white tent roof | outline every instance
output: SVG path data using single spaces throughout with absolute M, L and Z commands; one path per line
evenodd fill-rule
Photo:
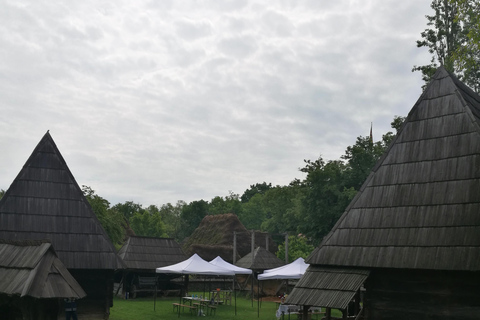
M 259 274 L 258 277 L 259 280 L 280 279 L 300 279 L 305 272 L 309 265 L 305 263 L 304 259 L 300 257 L 291 263 L 281 267 L 265 270 L 263 274 Z
M 233 271 L 214 265 L 204 260 L 196 254 L 194 254 L 188 259 L 176 264 L 160 268 L 156 268 L 156 273 L 184 274 L 214 275 L 228 275 L 232 276 L 236 274 Z
M 216 257 L 216 258 L 209 262 L 212 264 L 232 271 L 236 274 L 251 274 L 252 272 L 252 270 L 246 268 L 242 268 L 229 263 L 224 260 L 219 256 Z

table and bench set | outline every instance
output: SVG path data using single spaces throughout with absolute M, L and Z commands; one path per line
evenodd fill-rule
M 211 292 L 210 299 L 206 299 L 202 297 L 194 296 L 190 296 L 182 297 L 182 303 L 172 303 L 174 312 L 179 312 L 181 307 L 184 312 L 186 308 L 186 310 L 192 313 L 197 314 L 215 315 L 218 304 L 229 303 L 231 304 L 231 291 L 225 290 L 217 290 Z

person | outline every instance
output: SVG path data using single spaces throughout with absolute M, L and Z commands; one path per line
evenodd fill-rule
M 66 298 L 68 299 L 64 299 L 65 303 L 65 312 L 66 320 L 71 320 L 69 319 L 78 320 L 77 315 L 77 308 L 75 298 Z

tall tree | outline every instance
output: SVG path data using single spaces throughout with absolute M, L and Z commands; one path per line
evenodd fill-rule
M 198 226 L 202 220 L 208 213 L 208 202 L 202 200 L 197 201 L 192 201 L 187 205 L 183 206 L 181 214 L 181 225 L 180 229 L 178 233 L 178 237 L 180 241 L 184 239 L 193 233 L 193 232 Z
M 478 91 L 478 56 L 478 52 L 472 52 L 472 47 L 468 44 L 474 33 L 470 30 L 475 30 L 475 21 L 478 22 L 478 11 L 466 10 L 460 10 L 475 3 L 478 9 L 478 0 L 432 0 L 431 7 L 435 13 L 434 15 L 426 15 L 428 28 L 421 33 L 422 40 L 417 40 L 417 47 L 427 47 L 432 56 L 429 64 L 421 66 L 414 66 L 412 71 L 421 71 L 423 80 L 428 83 L 439 65 L 443 65 L 449 71 L 456 74 L 460 78 L 467 84 Z M 460 63 L 457 60 L 460 54 L 465 57 L 470 57 L 469 61 L 474 64 Z
M 92 208 L 94 213 L 114 245 L 118 248 L 123 244 L 123 240 L 125 235 L 125 220 L 122 214 L 118 211 L 110 207 L 110 203 L 105 199 L 95 193 L 95 192 L 91 187 L 83 185 L 82 188 L 83 193 Z
M 248 202 L 251 198 L 257 194 L 263 194 L 270 189 L 273 188 L 271 183 L 268 183 L 264 182 L 262 183 L 257 183 L 254 185 L 250 185 L 250 188 L 245 190 L 241 197 L 241 202 L 244 203 Z

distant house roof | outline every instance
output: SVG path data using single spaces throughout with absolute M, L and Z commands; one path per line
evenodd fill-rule
M 175 264 L 187 259 L 180 246 L 174 239 L 168 238 L 157 238 L 149 237 L 131 236 L 128 239 L 120 250 L 118 254 L 122 258 L 128 269 L 133 269 L 150 270 L 154 273 L 156 268 Z
M 235 265 L 244 268 L 255 270 L 263 270 L 270 269 L 278 267 L 285 265 L 284 261 L 283 261 L 277 257 L 272 253 L 261 247 L 257 247 L 253 253 L 253 262 L 252 259 L 252 252 L 249 253 L 236 262 Z
M 27 239 L 49 239 L 53 245 L 58 256 L 67 268 L 80 269 L 113 269 L 122 268 L 123 264 L 117 255 L 112 244 L 78 185 L 48 131 L 38 144 L 29 158 L 3 197 L 0 201 L 0 239 L 22 240 Z
M 377 268 L 396 268 L 480 271 L 480 125 L 480 97 L 440 66 L 434 77 L 410 112 L 393 143 L 377 164 L 345 212 L 329 234 L 306 261 L 311 264 Z
M 30 296 L 36 298 L 66 298 L 71 297 L 78 298 L 82 298 L 87 295 L 56 255 L 51 244 L 47 242 L 37 241 L 8 241 L 0 240 L 0 280 L 0 293 L 9 295 Z

